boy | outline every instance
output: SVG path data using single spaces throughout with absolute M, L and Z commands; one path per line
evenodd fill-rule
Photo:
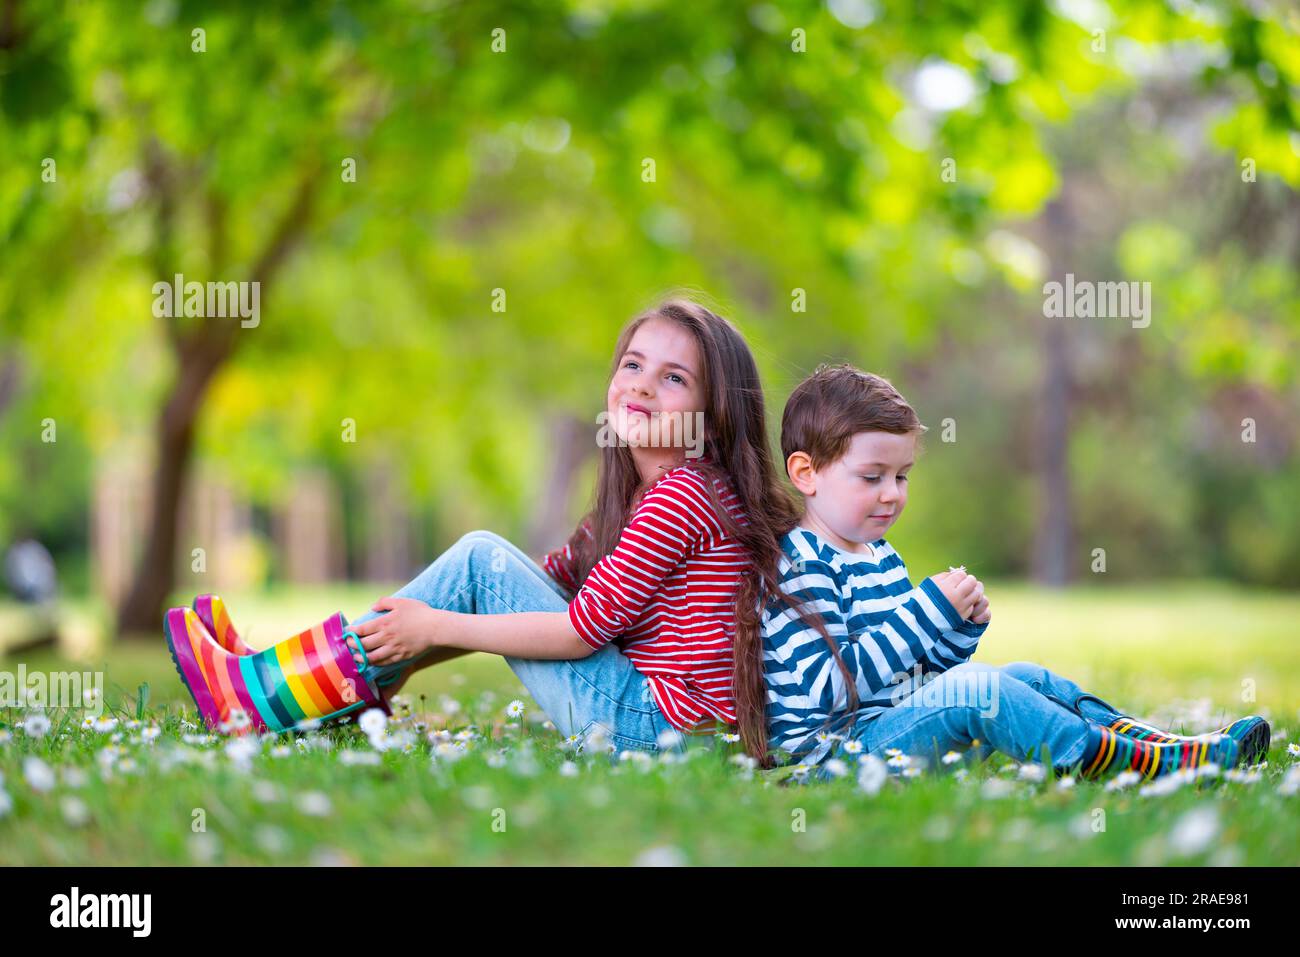
M 886 379 L 847 366 L 821 367 L 794 390 L 783 414 L 781 443 L 788 475 L 804 499 L 804 517 L 783 537 L 779 572 L 785 597 L 768 602 L 761 619 L 769 749 L 782 750 L 810 765 L 822 761 L 842 739 L 845 754 L 885 754 L 936 757 L 957 748 L 973 748 L 981 758 L 998 749 L 1022 761 L 1036 754 L 1060 771 L 1077 764 L 1087 779 L 1129 768 L 1149 777 L 1203 766 L 1234 767 L 1242 750 L 1254 758 L 1268 749 L 1268 723 L 1253 715 L 1211 734 L 1187 738 L 1138 723 L 1072 682 L 1030 662 L 1019 662 L 999 668 L 969 661 L 992 617 L 982 583 L 960 567 L 911 585 L 903 560 L 883 537 L 904 509 L 919 436 L 926 430 L 911 407 Z

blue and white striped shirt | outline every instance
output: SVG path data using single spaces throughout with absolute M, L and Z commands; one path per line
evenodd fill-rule
M 840 734 L 851 724 L 872 719 L 921 688 L 924 675 L 942 672 L 970 658 L 988 625 L 965 621 L 929 577 L 913 587 L 901 558 L 883 538 L 871 543 L 872 555 L 849 553 L 837 548 L 812 531 L 798 526 L 782 538 L 783 555 L 779 567 L 784 592 L 805 603 L 805 609 L 820 613 L 856 685 L 860 708 L 850 716 L 844 675 L 819 631 L 778 600 L 769 601 L 762 617 L 769 749 L 785 751 L 815 764 L 829 753 L 831 740 L 817 741 L 818 731 Z

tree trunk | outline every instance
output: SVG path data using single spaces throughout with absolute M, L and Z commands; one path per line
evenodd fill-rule
M 186 332 L 174 316 L 167 319 L 169 340 L 178 359 L 177 383 L 160 416 L 157 428 L 158 450 L 146 545 L 132 586 L 118 614 L 118 636 L 155 636 L 161 622 L 164 601 L 175 585 L 174 564 L 180 498 L 192 454 L 195 427 L 205 394 L 216 372 L 235 350 L 239 331 L 238 318 L 218 324 L 210 317 Z M 249 280 L 264 288 L 280 268 L 304 232 L 312 214 L 314 195 L 323 169 L 314 162 L 305 169 L 295 195 L 250 273 Z M 161 146 L 151 141 L 146 154 L 146 177 L 159 200 L 155 234 L 154 271 L 160 277 L 173 276 L 173 219 L 175 211 L 175 175 Z M 206 197 L 209 245 L 209 267 L 215 275 L 225 266 L 225 202 L 210 192 Z
M 1043 374 L 1036 439 L 1039 498 L 1031 572 L 1032 578 L 1042 584 L 1057 587 L 1067 584 L 1071 577 L 1072 533 L 1069 463 L 1071 368 L 1066 317 L 1047 318 L 1039 314 L 1035 320 L 1046 324 L 1040 340 L 1042 345 Z M 1073 232 L 1077 227 L 1068 205 L 1069 189 L 1063 187 L 1060 197 L 1047 205 L 1039 222 L 1043 227 L 1042 240 L 1048 251 L 1052 279 L 1063 281 L 1065 273 L 1073 270 Z
M 157 426 L 157 458 L 150 502 L 146 545 L 131 588 L 119 611 L 118 632 L 121 637 L 140 636 L 154 638 L 160 626 L 162 606 L 175 584 L 174 565 L 180 497 L 190 465 L 196 421 L 210 381 L 230 350 L 205 337 L 196 337 L 193 347 L 182 349 L 176 387 L 161 412 Z
M 1066 331 L 1061 324 L 1068 319 L 1044 319 L 1049 324 L 1043 337 L 1043 378 L 1037 440 L 1038 454 L 1039 507 L 1035 538 L 1032 574 L 1034 579 L 1043 584 L 1060 587 L 1068 583 L 1071 576 L 1072 529 L 1070 512 L 1071 488 L 1068 466 L 1069 438 L 1069 394 L 1071 373 L 1066 342 Z

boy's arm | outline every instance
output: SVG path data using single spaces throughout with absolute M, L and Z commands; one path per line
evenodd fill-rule
M 916 622 L 919 632 L 923 632 L 932 639 L 926 658 L 936 670 L 942 671 L 970 659 L 989 623 L 977 623 L 962 618 L 932 578 L 928 577 L 915 587 L 900 607 L 907 606 L 910 616 L 903 616 L 906 623 Z
M 958 631 L 961 619 L 932 581 L 910 590 L 880 623 L 850 632 L 841 598 L 843 585 L 832 566 L 819 560 L 803 559 L 784 576 L 783 591 L 820 613 L 860 696 L 874 696 L 896 683 L 896 675 L 909 676 L 918 662 L 928 666 L 926 670 L 945 670 L 972 654 L 979 634 L 973 640 Z M 801 677 L 801 694 L 823 699 L 827 689 L 832 693 L 830 708 L 846 707 L 847 695 L 842 673 L 824 639 L 811 622 L 804 622 L 794 610 L 771 604 L 763 622 L 771 672 L 797 672 Z M 984 626 L 972 626 L 982 633 Z

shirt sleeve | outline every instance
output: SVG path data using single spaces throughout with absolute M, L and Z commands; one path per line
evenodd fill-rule
M 576 572 L 571 545 L 567 540 L 562 547 L 546 554 L 542 562 L 542 569 L 568 593 L 570 600 L 579 587 L 576 577 Z M 579 528 L 589 539 L 591 535 L 589 520 L 584 519 Z
M 611 553 L 599 560 L 568 607 L 571 624 L 583 641 L 596 650 L 620 635 L 638 621 L 665 581 L 687 556 L 697 551 L 706 540 L 723 532 L 698 476 L 686 469 L 666 476 L 647 491 Z
M 986 626 L 965 622 L 929 578 L 900 596 L 897 604 L 878 624 L 850 632 L 841 584 L 832 566 L 825 561 L 803 558 L 786 573 L 782 589 L 810 610 L 820 613 L 861 698 L 876 697 L 921 664 L 923 672 L 944 671 L 971 656 Z M 848 706 L 845 678 L 817 628 L 780 603 L 769 606 L 768 644 L 773 650 L 764 669 L 775 674 L 797 674 L 802 687 L 784 692 L 798 692 L 837 710 Z

